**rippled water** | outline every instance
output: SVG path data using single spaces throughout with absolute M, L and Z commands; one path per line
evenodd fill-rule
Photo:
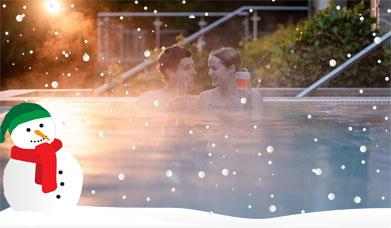
M 265 106 L 265 113 L 263 119 L 250 121 L 244 116 L 215 115 L 207 117 L 193 113 L 187 114 L 160 113 L 156 111 L 140 114 L 132 104 L 51 103 L 42 103 L 53 115 L 57 124 L 57 133 L 66 148 L 76 156 L 84 170 L 84 186 L 80 204 L 86 205 L 126 207 L 175 207 L 195 209 L 239 217 L 262 218 L 326 210 L 356 208 L 391 207 L 391 157 L 390 128 L 391 106 L 387 105 L 358 105 L 323 105 L 269 104 Z M 1 145 L 1 171 L 9 158 L 9 151 L 12 144 L 7 134 L 7 142 Z M 0 210 L 8 206 L 1 192 L 0 197 Z M 367 148 L 365 154 L 359 150 L 363 145 Z

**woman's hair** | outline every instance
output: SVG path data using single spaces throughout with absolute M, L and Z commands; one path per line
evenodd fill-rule
M 239 52 L 235 49 L 230 47 L 222 47 L 221 49 L 215 50 L 210 53 L 210 56 L 214 56 L 220 59 L 222 62 L 226 67 L 231 67 L 229 66 L 233 65 L 235 66 L 235 70 L 238 71 L 241 69 L 241 60 Z
M 163 50 L 160 54 L 158 58 L 158 67 L 159 71 L 163 76 L 164 80 L 168 82 L 169 78 L 167 75 L 166 71 L 168 68 L 175 71 L 181 59 L 188 57 L 191 57 L 191 53 L 189 51 L 182 47 L 175 45 L 174 45 Z

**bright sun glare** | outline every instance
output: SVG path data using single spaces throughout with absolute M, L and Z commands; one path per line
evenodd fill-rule
M 50 1 L 46 1 L 46 8 L 50 14 L 51 13 L 54 14 L 59 12 L 60 10 L 60 6 L 61 8 L 59 1 L 55 0 L 48 0 Z

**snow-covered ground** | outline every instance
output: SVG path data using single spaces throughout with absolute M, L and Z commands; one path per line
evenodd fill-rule
M 205 212 L 186 209 L 164 208 L 120 208 L 80 206 L 69 211 L 64 211 L 56 213 L 48 214 L 37 212 L 18 212 L 8 208 L 0 213 L 0 227 L 27 227 L 31 228 L 50 227 L 108 227 L 112 228 L 121 227 L 168 227 L 172 228 L 177 227 L 202 227 L 247 228 L 254 227 L 302 228 L 344 228 L 348 227 L 361 228 L 391 228 L 391 208 L 387 209 L 364 209 L 342 210 L 328 211 L 295 215 L 265 219 L 252 219 L 238 218 L 226 216 Z

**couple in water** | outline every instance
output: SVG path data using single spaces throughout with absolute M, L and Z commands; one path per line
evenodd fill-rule
M 186 96 L 187 89 L 193 85 L 193 80 L 197 73 L 194 67 L 194 63 L 190 52 L 179 46 L 172 46 L 162 51 L 158 60 L 158 69 L 166 82 L 166 86 L 161 89 L 149 91 L 141 94 L 138 100 L 139 104 L 145 107 L 158 107 L 167 110 L 226 110 L 234 111 L 253 110 L 257 110 L 262 111 L 262 98 L 260 93 L 255 90 L 246 90 L 238 89 L 236 81 L 236 76 L 237 72 L 241 71 L 241 59 L 237 50 L 228 47 L 224 47 L 211 52 L 208 59 L 208 73 L 212 80 L 213 89 L 202 92 L 198 99 L 190 99 L 190 96 Z

